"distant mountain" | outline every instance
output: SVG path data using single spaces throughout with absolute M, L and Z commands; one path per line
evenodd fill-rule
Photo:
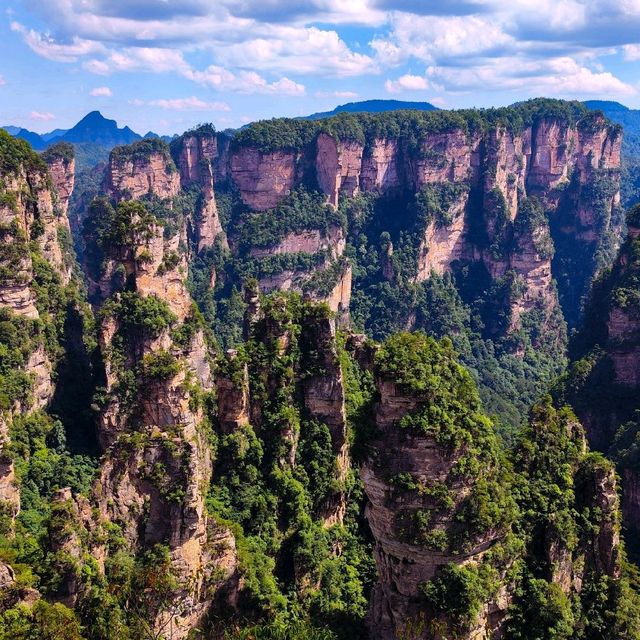
M 62 136 L 69 130 L 61 129 L 56 129 L 48 133 L 42 134 L 41 133 L 41 138 L 46 142 Z
M 607 101 L 593 100 L 583 102 L 590 109 L 599 109 L 612 121 L 624 127 L 622 149 L 623 170 L 621 180 L 621 195 L 624 206 L 629 207 L 640 202 L 640 110 L 629 108 L 615 101 Z
M 161 135 L 151 131 L 148 131 L 143 137 L 143 139 L 156 138 L 160 139 L 167 143 L 171 142 L 174 138 L 178 137 L 177 134 L 171 135 L 173 136 L 167 135 Z
M 143 138 L 128 127 L 119 128 L 115 120 L 107 119 L 98 111 L 93 111 L 88 114 L 69 130 L 57 129 L 47 133 L 39 134 L 17 126 L 8 126 L 2 127 L 12 135 L 25 139 L 37 150 L 42 150 L 55 142 L 69 142 L 75 144 L 91 144 L 110 148 L 123 144 L 130 144 Z
M 13 135 L 16 137 L 21 138 L 25 140 L 36 150 L 43 150 L 47 147 L 47 143 L 43 140 L 40 134 L 33 132 L 23 128 L 19 128 L 17 132 Z
M 622 104 L 614 101 L 592 100 L 582 102 L 588 108 L 592 110 L 601 110 L 606 113 L 607 112 L 626 112 L 631 111 L 629 108 Z
M 315 113 L 300 119 L 315 120 L 333 116 L 339 113 L 359 113 L 364 112 L 375 113 L 405 109 L 427 111 L 438 110 L 438 108 L 427 102 L 414 102 L 394 100 L 367 100 L 365 101 L 353 102 L 338 106 L 331 111 Z
M 583 102 L 590 109 L 600 109 L 611 120 L 622 125 L 624 128 L 623 147 L 625 151 L 635 156 L 640 157 L 640 110 L 631 109 L 617 102 L 592 100 Z
M 21 130 L 21 128 L 16 126 L 3 126 L 5 127 L 1 127 L 11 135 L 14 136 Z
M 116 121 L 105 118 L 99 111 L 93 111 L 88 114 L 73 127 L 61 136 L 50 140 L 50 142 L 54 142 L 64 141 L 72 143 L 84 143 L 89 142 L 105 146 L 111 147 L 123 144 L 130 144 L 143 138 L 128 127 L 119 128 Z

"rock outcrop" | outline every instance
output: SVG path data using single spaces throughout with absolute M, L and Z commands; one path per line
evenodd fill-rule
M 110 154 L 105 186 L 107 193 L 117 200 L 128 199 L 138 199 L 146 195 L 150 194 L 162 199 L 172 198 L 177 195 L 180 189 L 180 175 L 170 155 L 168 146 L 163 142 L 157 139 L 145 139 L 129 146 L 116 147 Z
M 43 156 L 48 166 L 49 173 L 51 177 L 56 196 L 56 203 L 59 208 L 59 214 L 64 220 L 67 217 L 70 199 L 74 189 L 75 181 L 75 152 L 73 146 L 67 143 L 60 143 L 50 147 Z
M 205 127 L 201 127 L 193 132 L 184 134 L 180 139 L 172 144 L 172 151 L 179 169 L 182 187 L 186 188 L 194 184 L 199 185 L 201 192 L 201 201 L 198 214 L 194 222 L 198 252 L 213 245 L 216 237 L 223 233 L 222 226 L 218 214 L 214 190 L 214 167 L 219 164 L 218 144 L 215 132 Z
M 399 335 L 388 340 L 375 355 L 378 398 L 375 408 L 376 437 L 361 472 L 368 501 L 366 513 L 375 542 L 374 553 L 379 575 L 370 601 L 369 624 L 372 637 L 389 640 L 410 636 L 430 640 L 454 637 L 468 639 L 509 638 L 520 623 L 517 612 L 529 606 L 520 596 L 525 573 L 515 574 L 509 569 L 519 563 L 521 570 L 530 562 L 549 585 L 558 586 L 568 599 L 589 602 L 591 588 L 601 579 L 619 580 L 621 568 L 619 510 L 615 471 L 611 463 L 598 454 L 588 454 L 582 428 L 570 411 L 553 409 L 549 398 L 534 408 L 530 424 L 514 454 L 514 466 L 524 487 L 522 492 L 505 476 L 495 435 L 466 380 L 467 372 L 452 366 L 450 347 L 413 334 Z M 543 514 L 537 500 L 551 500 L 557 481 L 573 488 Z M 558 516 L 567 508 L 577 515 L 569 516 L 576 540 L 568 539 L 557 526 Z M 449 392 L 460 404 L 459 408 L 447 401 Z

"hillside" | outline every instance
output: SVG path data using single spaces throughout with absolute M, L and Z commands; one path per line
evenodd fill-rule
M 314 113 L 301 119 L 316 120 L 326 118 L 342 113 L 379 113 L 397 110 L 411 110 L 426 111 L 437 110 L 438 108 L 427 102 L 418 102 L 378 99 L 380 100 L 370 100 L 348 103 L 335 107 L 332 111 Z

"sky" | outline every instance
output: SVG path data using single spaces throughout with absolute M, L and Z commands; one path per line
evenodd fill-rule
M 304 115 L 353 101 L 377 98 L 427 101 L 444 108 L 500 106 L 535 96 L 616 100 L 631 107 L 640 107 L 640 0 L 309 0 L 300 3 L 293 0 L 0 0 L 0 125 L 18 125 L 39 132 L 72 126 L 89 111 L 96 110 L 139 132 L 176 133 L 202 122 L 212 122 L 219 130 L 262 118 Z

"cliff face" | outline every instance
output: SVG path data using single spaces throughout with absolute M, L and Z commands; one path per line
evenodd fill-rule
M 184 638 L 212 606 L 208 594 L 234 577 L 237 567 L 234 536 L 226 529 L 207 516 L 204 503 L 212 466 L 208 437 L 209 424 L 201 399 L 213 391 L 212 363 L 215 354 L 211 351 L 185 285 L 187 259 L 178 246 L 187 233 L 172 219 L 161 224 L 138 202 L 122 202 L 115 210 L 107 201 L 98 201 L 93 207 L 86 227 L 100 232 L 88 235 L 88 246 L 103 255 L 92 298 L 101 305 L 99 339 L 104 365 L 105 394 L 98 419 L 99 437 L 106 454 L 93 492 L 102 520 L 118 523 L 130 548 L 141 550 L 163 543 L 169 548 L 169 566 L 175 579 L 174 606 L 152 610 L 153 626 L 159 631 L 169 625 L 175 638 Z M 130 232 L 119 243 L 114 241 L 113 231 L 123 222 Z
M 73 145 L 62 143 L 51 146 L 43 156 L 47 164 L 50 177 L 52 181 L 56 196 L 56 203 L 59 208 L 59 215 L 64 219 L 67 217 L 69 202 L 74 189 L 75 181 L 75 159 Z
M 638 399 L 640 355 L 640 316 L 638 304 L 638 246 L 640 234 L 637 206 L 628 214 L 628 236 L 609 274 L 596 283 L 587 306 L 585 325 L 574 341 L 572 365 L 566 377 L 562 392 L 584 422 L 590 441 L 595 448 L 611 455 L 619 464 L 623 481 L 623 509 L 627 525 L 635 529 L 640 521 L 640 503 L 637 488 L 640 475 L 637 464 L 637 446 L 633 443 L 638 428 L 636 411 L 640 408 Z
M 214 167 L 221 164 L 217 138 L 214 131 L 206 131 L 201 128 L 192 134 L 187 133 L 172 145 L 172 151 L 176 157 L 176 163 L 179 168 L 182 188 L 186 188 L 194 184 L 200 187 L 202 200 L 199 206 L 200 210 L 195 223 L 198 252 L 213 245 L 215 238 L 223 232 L 217 209 L 214 190 Z
M 52 287 L 61 280 L 68 281 L 69 274 L 58 238 L 58 226 L 69 227 L 63 212 L 54 210 L 53 203 L 55 194 L 45 163 L 26 145 L 22 145 L 3 133 L 0 136 L 0 146 L 5 162 L 0 168 L 0 310 L 3 327 L 3 362 L 0 386 L 3 390 L 0 405 L 0 500 L 4 511 L 12 520 L 20 510 L 20 498 L 11 453 L 10 429 L 14 419 L 46 407 L 54 395 L 52 352 L 47 349 L 47 331 L 53 340 L 56 332 L 51 332 L 53 323 L 61 321 L 61 314 L 53 313 L 41 288 L 43 264 L 50 263 L 60 280 L 53 276 Z M 11 163 L 13 153 L 16 159 Z M 32 239 L 34 246 L 28 244 Z
M 117 147 L 111 152 L 105 187 L 107 192 L 116 200 L 129 199 L 137 199 L 151 193 L 161 199 L 172 198 L 180 191 L 180 176 L 165 144 L 155 140 L 144 140 L 129 146 Z
M 240 193 L 243 202 L 253 209 L 259 211 L 264 211 L 274 207 L 287 195 L 291 192 L 296 183 L 296 168 L 298 157 L 295 153 L 284 151 L 278 151 L 271 153 L 264 153 L 255 148 L 241 148 L 232 154 L 230 162 L 231 176 Z
M 522 316 L 528 312 L 543 313 L 544 332 L 556 332 L 558 344 L 565 339 L 556 319 L 562 311 L 571 325 L 577 323 L 580 301 L 600 265 L 595 256 L 604 255 L 611 259 L 621 231 L 618 188 L 621 138 L 618 129 L 609 125 L 601 116 L 570 117 L 549 115 L 542 110 L 525 125 L 501 124 L 499 118 L 480 128 L 466 122 L 425 125 L 407 134 L 407 122 L 398 121 L 396 137 L 380 136 L 380 125 L 336 123 L 332 132 L 330 121 L 298 149 L 270 142 L 271 147 L 263 148 L 257 125 L 255 141 L 249 131 L 231 148 L 230 175 L 243 203 L 257 212 L 277 211 L 298 185 L 315 183 L 332 207 L 350 207 L 349 201 L 359 197 L 393 200 L 398 211 L 407 206 L 398 200 L 448 191 L 451 197 L 442 197 L 437 212 L 424 211 L 418 225 L 411 229 L 410 214 L 405 219 L 368 221 L 373 233 L 383 230 L 414 234 L 421 239 L 412 263 L 416 282 L 428 280 L 432 271 L 440 274 L 469 266 L 486 270 L 494 282 L 513 272 L 519 284 L 509 299 L 509 333 L 520 330 Z M 265 281 L 265 289 L 291 285 L 297 274 L 286 270 Z M 533 227 L 527 212 L 521 214 L 522 206 L 534 199 L 540 211 Z M 287 253 L 304 251 L 305 243 L 290 241 Z M 350 136 L 348 126 L 364 128 Z M 611 246 L 600 246 L 606 236 L 611 239 Z M 558 280 L 559 299 L 553 281 Z
M 517 478 L 507 476 L 490 425 L 479 412 L 471 390 L 466 388 L 465 371 L 447 367 L 448 347 L 416 336 L 401 334 L 388 340 L 376 354 L 378 400 L 375 409 L 376 439 L 361 472 L 368 501 L 366 514 L 373 534 L 378 577 L 370 603 L 369 626 L 373 637 L 386 639 L 406 637 L 429 638 L 502 638 L 529 631 L 518 628 L 528 604 L 522 598 L 529 562 L 552 588 L 558 587 L 565 596 L 587 605 L 595 576 L 616 580 L 620 577 L 619 509 L 614 468 L 603 458 L 587 454 L 582 428 L 568 410 L 557 412 L 548 404 L 535 407 L 531 425 L 513 454 Z M 569 476 L 560 481 L 568 491 L 559 502 L 547 503 L 548 512 L 541 508 L 548 490 L 570 468 Z M 557 517 L 568 507 L 580 514 L 570 526 L 575 539 L 568 539 L 557 527 Z M 439 371 L 432 388 L 419 371 Z M 464 417 L 446 398 L 450 391 L 463 406 Z M 475 597 L 467 599 L 470 584 L 475 584 Z M 510 569 L 519 564 L 517 578 Z M 584 526 L 583 516 L 592 520 Z
M 446 435 L 446 426 L 435 423 L 428 428 L 430 402 L 438 402 L 426 388 L 423 393 L 396 382 L 389 372 L 395 368 L 394 358 L 406 348 L 411 349 L 416 358 L 447 357 L 446 352 L 439 354 L 437 344 L 406 336 L 407 344 L 402 344 L 402 339 L 393 339 L 376 354 L 378 402 L 375 409 L 375 422 L 379 436 L 373 446 L 374 456 L 365 462 L 361 473 L 368 502 L 366 515 L 376 542 L 374 551 L 379 572 L 370 607 L 370 629 L 375 638 L 398 638 L 412 632 L 423 638 L 445 637 L 444 628 L 457 633 L 455 621 L 442 617 L 427 604 L 423 587 L 451 563 L 476 567 L 482 565 L 484 556 L 505 538 L 514 515 L 514 507 L 496 476 L 494 453 L 490 448 L 477 452 L 478 459 L 472 464 L 469 452 L 462 442 L 468 438 L 461 432 Z M 504 619 L 510 599 L 502 587 L 482 604 L 482 609 L 470 619 L 465 634 L 456 637 L 501 637 Z M 488 481 L 497 483 L 495 509 L 502 512 L 495 521 L 473 530 L 471 506 L 479 486 L 485 486 Z M 472 437 L 480 439 L 479 433 L 489 426 L 474 410 L 474 401 L 471 397 L 470 415 L 464 421 L 479 432 Z M 466 371 L 453 371 L 448 384 L 460 384 L 460 393 Z M 481 472 L 476 478 L 460 472 L 461 466 L 475 464 Z M 467 521 L 468 530 L 460 531 L 460 521 Z M 435 631 L 439 622 L 443 625 L 442 635 Z

